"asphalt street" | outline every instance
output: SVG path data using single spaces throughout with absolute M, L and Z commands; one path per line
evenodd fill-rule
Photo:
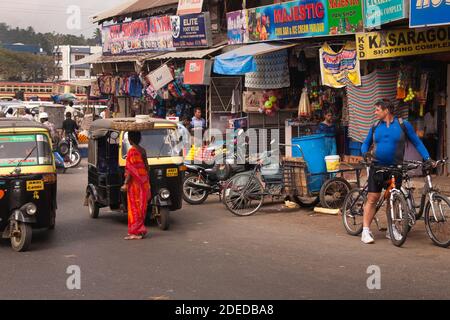
M 426 235 L 422 220 L 416 225 L 402 249 L 396 248 L 384 236 L 384 232 L 373 231 L 377 242 L 372 245 L 363 245 L 358 237 L 346 235 L 339 217 L 312 213 L 308 210 L 283 209 L 281 204 L 272 205 L 251 217 L 234 217 L 214 196 L 201 206 L 184 205 L 182 210 L 172 213 L 170 231 L 161 231 L 154 224 L 148 228 L 152 237 L 139 241 L 126 241 L 122 239 L 127 233 L 127 216 L 102 209 L 98 220 L 89 218 L 87 207 L 83 206 L 87 176 L 86 163 L 82 162 L 82 167 L 58 176 L 58 214 L 55 231 L 34 231 L 31 251 L 23 253 L 14 253 L 5 239 L 0 242 L 0 299 L 400 299 L 450 299 L 450 255 L 448 250 L 434 246 Z M 67 286 L 69 266 L 79 266 L 81 278 L 81 289 L 69 290 Z M 369 289 L 367 283 L 373 265 L 380 270 L 379 289 Z

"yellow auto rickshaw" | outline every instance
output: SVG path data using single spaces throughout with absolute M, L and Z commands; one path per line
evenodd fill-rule
M 154 218 L 161 230 L 167 230 L 169 226 L 169 212 L 182 209 L 182 181 L 185 168 L 183 164 L 182 150 L 176 124 L 168 120 L 150 118 L 142 123 L 137 123 L 134 118 L 101 119 L 93 122 L 89 131 L 88 170 L 88 181 L 85 204 L 88 208 L 90 217 L 94 219 L 98 217 L 100 208 L 107 207 L 127 213 L 127 196 L 120 189 L 124 181 L 126 158 L 130 145 L 128 141 L 128 131 L 140 131 L 142 135 L 141 145 L 146 151 L 148 158 L 151 191 L 152 197 L 149 201 L 146 223 Z
M 32 238 L 32 228 L 43 228 L 54 229 L 57 206 L 56 200 L 57 190 L 57 181 L 55 164 L 53 155 L 50 135 L 46 127 L 36 122 L 25 119 L 7 119 L 0 119 L 0 230 L 3 239 L 10 239 L 12 249 L 16 251 L 24 251 L 28 249 Z

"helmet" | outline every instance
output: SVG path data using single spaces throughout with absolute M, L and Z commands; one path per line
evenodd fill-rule
M 46 112 L 41 112 L 39 115 L 39 119 L 48 119 L 49 116 L 48 115 Z

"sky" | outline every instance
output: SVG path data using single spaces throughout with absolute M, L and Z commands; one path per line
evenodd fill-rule
M 27 28 L 28 26 L 32 26 L 36 32 L 51 32 L 64 33 L 78 35 L 83 34 L 88 37 L 91 37 L 97 25 L 92 24 L 89 17 L 103 11 L 114 7 L 121 3 L 128 1 L 126 0 L 0 0 L 0 22 L 4 22 L 13 27 Z

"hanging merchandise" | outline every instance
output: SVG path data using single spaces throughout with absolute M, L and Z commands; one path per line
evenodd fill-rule
M 328 86 L 335 88 L 340 88 L 345 87 L 348 81 L 357 86 L 361 85 L 361 80 L 359 60 L 357 56 L 356 46 L 355 42 L 348 41 L 342 49 L 337 53 L 325 42 L 319 51 L 322 84 Z
M 301 117 L 310 117 L 312 112 L 311 113 L 311 108 L 309 99 L 308 94 L 308 90 L 305 88 L 303 88 L 298 108 L 298 116 Z
M 250 72 L 245 74 L 245 87 L 256 89 L 276 89 L 288 87 L 290 86 L 290 78 L 288 62 L 288 54 L 287 50 L 281 50 L 261 55 L 254 57 L 256 64 L 256 72 Z
M 90 96 L 93 97 L 100 97 L 101 95 L 100 88 L 99 86 L 98 79 L 94 80 L 92 80 L 91 83 Z
M 428 73 L 422 73 L 420 76 L 420 85 L 419 94 L 420 110 L 420 114 L 419 112 L 420 117 L 424 117 L 424 107 L 426 103 L 428 94 L 429 82 L 429 78 Z

